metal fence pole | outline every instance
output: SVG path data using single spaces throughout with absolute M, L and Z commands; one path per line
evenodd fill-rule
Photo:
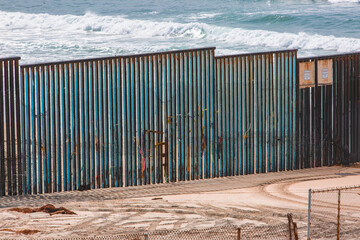
M 236 239 L 241 240 L 241 228 L 238 228 L 238 238 Z
M 309 240 L 311 239 L 310 234 L 311 217 L 311 191 L 312 193 L 311 189 L 309 189 L 308 196 L 308 226 L 307 239 Z
M 338 208 L 337 223 L 337 240 L 341 239 L 340 238 L 340 212 L 341 196 L 341 191 L 339 188 L 338 193 Z

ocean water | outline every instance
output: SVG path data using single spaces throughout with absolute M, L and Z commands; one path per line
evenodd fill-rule
M 0 0 L 0 57 L 21 56 L 21 63 L 33 63 L 138 53 L 205 47 L 216 47 L 216 55 L 232 54 L 285 49 L 299 49 L 299 56 L 308 56 L 360 51 L 360 0 L 228 0 L 101 0 L 30 0 Z

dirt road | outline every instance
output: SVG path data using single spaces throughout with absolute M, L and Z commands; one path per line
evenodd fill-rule
M 124 232 L 181 229 L 207 228 L 229 224 L 240 226 L 245 224 L 262 225 L 272 225 L 287 221 L 286 214 L 293 213 L 294 221 L 298 223 L 300 235 L 305 240 L 306 233 L 307 211 L 307 194 L 309 188 L 331 187 L 360 184 L 360 169 L 345 167 L 327 167 L 321 168 L 286 172 L 252 175 L 186 182 L 122 188 L 99 189 L 80 192 L 79 191 L 29 196 L 0 197 L 0 229 L 33 229 L 41 231 L 27 238 L 35 239 L 44 238 L 65 238 L 119 234 Z M 7 211 L 12 207 L 38 207 L 45 204 L 53 204 L 57 206 L 62 206 L 77 213 L 77 215 L 51 215 L 44 213 L 35 213 L 27 214 Z M 0 239 L 20 239 L 24 236 L 10 232 L 0 232 Z M 360 220 L 353 219 L 359 226 Z

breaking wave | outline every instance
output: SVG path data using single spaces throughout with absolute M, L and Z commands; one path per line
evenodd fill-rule
M 0 11 L 0 31 L 3 35 L 0 39 L 10 39 L 14 36 L 18 36 L 19 40 L 27 34 L 35 37 L 34 42 L 37 35 L 39 40 L 44 32 L 55 41 L 61 40 L 66 45 L 67 39 L 72 39 L 80 36 L 86 39 L 90 39 L 94 36 L 98 37 L 103 36 L 102 46 L 106 45 L 106 38 L 107 36 L 121 40 L 138 39 L 165 40 L 179 40 L 173 43 L 178 45 L 179 42 L 200 41 L 212 46 L 237 46 L 241 45 L 270 47 L 275 48 L 294 48 L 310 50 L 328 50 L 342 52 L 360 51 L 360 39 L 354 38 L 346 38 L 307 33 L 303 32 L 297 33 L 283 33 L 265 30 L 252 30 L 240 28 L 223 27 L 204 23 L 195 22 L 185 23 L 132 19 L 122 16 L 100 16 L 90 12 L 80 16 L 74 15 L 26 14 L 28 13 L 8 12 Z
M 331 3 L 360 3 L 360 0 L 327 0 Z

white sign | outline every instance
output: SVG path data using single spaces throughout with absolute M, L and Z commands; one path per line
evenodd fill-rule
M 333 64 L 333 60 L 331 59 L 326 59 L 322 60 L 318 60 L 317 62 L 317 66 L 318 70 L 317 69 L 318 80 L 318 84 L 319 86 L 330 85 L 333 83 L 333 67 L 332 69 Z
M 327 79 L 328 77 L 328 68 L 323 68 L 322 71 L 322 77 L 323 79 Z
M 306 81 L 310 81 L 311 79 L 311 71 L 309 70 L 305 70 L 304 73 L 304 80 Z

